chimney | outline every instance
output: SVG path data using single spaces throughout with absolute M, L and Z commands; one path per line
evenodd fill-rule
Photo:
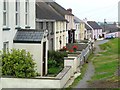
M 66 10 L 72 14 L 72 9 L 70 8 Z
M 83 22 L 87 23 L 87 18 L 86 18 L 82 20 L 85 21 Z

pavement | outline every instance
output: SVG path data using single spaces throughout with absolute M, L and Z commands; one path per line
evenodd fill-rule
M 91 78 L 94 74 L 94 70 L 95 72 L 94 67 L 91 61 L 90 63 L 89 61 L 87 70 L 83 78 L 78 84 L 75 88 L 87 88 L 88 86 L 88 82 L 87 81 L 91 79 Z

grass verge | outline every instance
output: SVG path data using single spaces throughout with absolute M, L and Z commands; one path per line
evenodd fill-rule
M 118 42 L 120 42 L 120 39 L 116 38 L 117 39 L 112 39 L 108 42 L 104 44 L 100 45 L 100 47 L 102 50 L 106 50 L 103 52 L 98 53 L 100 54 L 99 56 L 95 56 L 94 61 L 93 59 L 93 63 L 95 67 L 95 73 L 93 77 L 92 76 L 92 81 L 101 80 L 103 79 L 112 81 L 114 81 L 112 82 L 117 81 L 118 78 L 116 78 L 117 76 L 118 62 L 118 54 L 120 54 L 120 49 L 118 47 Z

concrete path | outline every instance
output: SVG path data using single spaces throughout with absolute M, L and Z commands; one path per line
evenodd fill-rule
M 91 79 L 91 78 L 94 74 L 94 67 L 91 61 L 90 63 L 89 61 L 87 70 L 83 78 L 75 88 L 87 88 L 88 84 L 87 81 Z
M 101 41 L 96 41 L 95 44 L 95 49 L 94 54 L 96 54 L 100 52 L 101 51 L 99 45 L 102 44 L 103 44 L 109 41 L 110 40 L 99 40 Z
M 94 66 L 91 61 L 90 63 L 89 61 L 88 66 L 88 67 L 85 74 L 83 78 L 78 84 L 75 88 L 89 88 L 88 85 L 89 83 L 88 82 L 94 74 L 95 69 L 94 71 Z M 94 52 L 94 54 L 98 54 L 96 53 L 100 52 L 100 49 L 98 45 L 103 44 L 109 41 L 107 40 L 99 40 L 101 41 L 96 41 L 95 44 L 95 48 L 96 48 Z

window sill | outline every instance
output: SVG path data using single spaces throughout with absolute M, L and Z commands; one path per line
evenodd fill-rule
M 11 29 L 7 27 L 6 26 L 6 29 L 4 26 L 3 31 L 9 31 Z
M 30 29 L 30 26 L 25 26 L 26 29 Z
M 51 32 L 50 35 L 54 35 L 54 32 Z
M 56 34 L 60 32 L 58 31 L 57 31 Z
M 20 30 L 22 28 L 20 27 L 15 27 L 15 29 Z

